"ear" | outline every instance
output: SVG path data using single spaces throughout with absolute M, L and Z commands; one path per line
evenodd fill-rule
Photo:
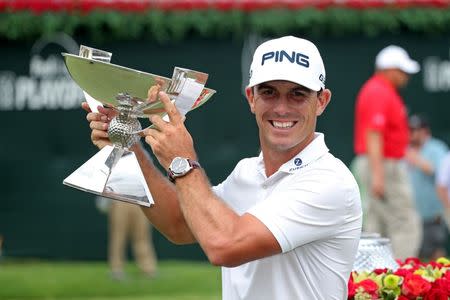
M 246 93 L 246 97 L 250 107 L 251 112 L 254 113 L 255 113 L 254 106 L 254 97 L 253 88 L 251 87 L 247 87 L 245 91 Z
M 323 113 L 325 109 L 331 100 L 331 91 L 328 89 L 324 89 L 320 94 L 318 98 L 317 104 L 316 115 L 319 116 Z

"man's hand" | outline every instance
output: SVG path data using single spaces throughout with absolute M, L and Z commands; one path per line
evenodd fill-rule
M 373 196 L 377 199 L 382 200 L 384 199 L 385 188 L 384 187 L 384 176 L 376 173 L 374 174 L 373 175 L 371 185 L 371 192 Z
M 91 139 L 92 143 L 100 149 L 107 145 L 111 145 L 108 135 L 108 130 L 109 124 L 111 120 L 116 114 L 114 110 L 100 106 L 98 108 L 99 113 L 92 113 L 87 102 L 82 102 L 82 108 L 88 112 L 87 117 L 86 117 L 90 124 L 90 128 L 92 129 L 91 135 Z
M 421 159 L 420 155 L 418 150 L 414 148 L 408 148 L 405 155 L 405 159 L 410 165 L 415 166 L 419 166 Z
M 159 98 L 164 105 L 164 108 L 169 118 L 169 122 L 164 121 L 159 115 L 151 115 L 150 120 L 156 128 L 154 129 L 146 129 L 144 132 L 145 140 L 150 146 L 153 152 L 162 166 L 167 170 L 172 160 L 177 156 L 193 159 L 197 159 L 193 145 L 193 141 L 191 136 L 184 125 L 184 116 L 181 115 L 174 104 L 170 100 L 168 96 L 165 92 L 159 92 L 158 94 Z

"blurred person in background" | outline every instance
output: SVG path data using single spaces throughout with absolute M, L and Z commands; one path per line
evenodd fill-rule
M 409 133 L 407 112 L 402 98 L 397 90 L 407 85 L 410 75 L 419 72 L 420 68 L 419 64 L 410 58 L 408 54 L 403 48 L 392 45 L 381 50 L 375 58 L 375 73 L 361 88 L 356 98 L 354 134 L 355 168 L 356 176 L 366 192 L 363 197 L 367 207 L 364 231 L 379 233 L 391 240 L 394 256 L 401 259 L 413 256 L 417 256 L 422 236 L 421 224 L 415 206 L 405 164 L 402 160 L 404 156 L 409 142 L 408 137 Z
M 157 261 L 152 239 L 152 228 L 146 217 L 142 212 L 138 205 L 98 196 L 96 201 L 98 209 L 108 214 L 108 229 L 109 233 L 108 244 L 108 260 L 112 278 L 116 280 L 122 280 L 126 279 L 125 268 L 125 264 L 127 256 L 127 247 L 130 241 L 137 266 L 147 278 L 152 278 L 156 275 L 157 267 Z M 115 189 L 119 185 L 122 192 L 129 190 L 135 190 L 140 187 L 139 181 L 132 169 L 133 165 L 129 160 L 133 157 L 126 155 L 119 160 L 107 183 Z
M 317 118 L 323 113 L 331 98 L 331 91 L 325 88 L 325 71 L 321 55 L 314 44 L 306 40 L 290 36 L 266 41 L 256 49 L 250 71 L 250 82 L 246 89 L 247 101 L 258 125 L 261 152 L 259 156 L 241 160 L 226 180 L 217 186 L 211 188 L 208 178 L 198 162 L 192 138 L 184 125 L 184 119 L 164 92 L 149 94 L 152 102 L 157 96 L 163 102 L 170 120 L 166 122 L 156 115 L 149 117 L 156 128 L 145 130 L 146 139 L 162 167 L 167 170 L 169 179 L 160 173 L 138 142 L 133 148 L 139 160 L 155 203 L 152 207 L 143 209 L 149 220 L 170 240 L 178 244 L 199 243 L 212 264 L 222 266 L 222 292 L 224 300 L 249 299 L 347 299 L 347 283 L 355 258 L 362 225 L 362 215 L 358 185 L 345 165 L 330 153 L 325 143 L 323 134 L 315 132 Z M 108 123 L 102 120 L 113 115 L 112 111 L 99 107 L 100 114 L 89 113 L 87 117 L 93 130 L 91 136 L 92 142 L 100 148 L 109 143 L 107 131 Z
M 437 171 L 436 182 L 436 189 L 439 197 L 442 202 L 443 208 L 444 206 L 445 220 L 449 229 L 450 227 L 450 152 L 448 152 L 444 158 L 442 162 Z
M 447 226 L 444 220 L 444 211 L 443 206 L 437 195 L 435 185 L 435 174 L 448 150 L 447 144 L 433 137 L 428 121 L 424 116 L 415 114 L 409 118 L 410 138 L 410 144 L 405 157 L 408 164 L 408 171 L 411 181 L 414 193 L 415 204 L 422 221 L 423 236 L 420 250 L 419 257 L 425 260 L 433 260 L 446 255 Z

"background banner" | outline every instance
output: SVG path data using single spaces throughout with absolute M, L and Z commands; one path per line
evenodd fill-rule
M 85 118 L 86 114 L 79 106 L 84 95 L 66 73 L 60 52 L 78 53 L 78 46 L 82 44 L 113 52 L 112 63 L 169 77 L 175 65 L 209 73 L 208 87 L 217 90 L 217 94 L 205 105 L 189 114 L 186 123 L 193 136 L 200 160 L 214 185 L 221 182 L 241 158 L 258 155 L 258 133 L 254 119 L 250 112 L 243 93 L 252 51 L 265 38 L 255 34 L 248 34 L 242 39 L 192 38 L 160 44 L 144 39 L 125 42 L 115 41 L 99 43 L 83 35 L 71 36 L 60 33 L 33 40 L 4 43 L 0 49 L 0 109 L 0 127 L 2 131 L 0 147 L 0 233 L 4 238 L 4 254 L 8 256 L 72 259 L 103 259 L 106 253 L 107 217 L 96 210 L 93 196 L 62 185 L 62 180 L 98 150 L 90 142 L 88 123 Z M 348 165 L 353 157 L 352 142 L 355 97 L 361 85 L 372 74 L 375 55 L 386 45 L 395 44 L 404 47 L 421 66 L 422 71 L 411 79 L 410 84 L 402 93 L 410 113 L 424 113 L 432 116 L 431 125 L 434 135 L 450 144 L 450 125 L 448 121 L 450 81 L 450 41 L 448 37 L 407 34 L 399 36 L 384 34 L 374 38 L 358 36 L 326 37 L 306 36 L 318 45 L 325 63 L 327 74 L 326 85 L 333 91 L 332 100 L 325 113 L 318 121 L 318 130 L 326 133 L 326 140 L 332 153 Z M 159 234 L 155 234 L 155 244 L 160 258 L 179 258 L 200 259 L 205 258 L 197 246 L 174 246 Z

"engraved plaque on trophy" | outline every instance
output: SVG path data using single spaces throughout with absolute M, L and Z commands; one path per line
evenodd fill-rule
M 113 146 L 106 146 L 66 178 L 62 183 L 74 188 L 113 199 L 148 206 L 154 203 L 141 169 L 135 155 L 129 148 L 140 139 L 141 125 L 138 118 L 147 118 L 152 114 L 158 114 L 167 120 L 163 105 L 160 101 L 149 102 L 147 98 L 149 88 L 156 85 L 166 92 L 179 111 L 184 115 L 206 102 L 216 92 L 205 87 L 208 74 L 178 67 L 174 68 L 172 79 L 132 69 L 110 63 L 112 53 L 81 45 L 79 55 L 63 53 L 66 66 L 72 78 L 81 88 L 92 111 L 96 112 L 99 105 L 113 109 L 117 114 L 109 123 L 108 134 Z

